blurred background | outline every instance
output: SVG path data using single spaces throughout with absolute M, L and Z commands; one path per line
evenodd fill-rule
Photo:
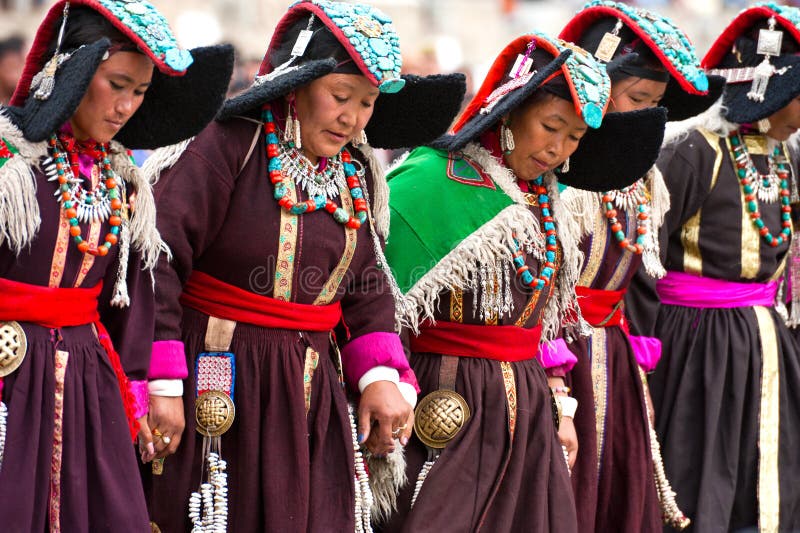
M 557 34 L 565 22 L 583 5 L 583 1 L 569 0 L 374 0 L 370 2 L 393 17 L 400 38 L 404 59 L 404 71 L 416 74 L 460 71 L 479 82 L 502 46 L 517 35 L 533 29 Z M 225 41 L 236 45 L 238 62 L 230 93 L 238 92 L 250 84 L 262 58 L 275 24 L 292 2 L 285 0 L 151 0 L 168 18 L 180 43 L 189 48 Z M 30 39 L 52 1 L 48 0 L 0 0 L 0 102 L 5 103 L 13 89 Z M 653 9 L 672 18 L 686 31 L 701 57 L 711 42 L 737 11 L 752 3 L 739 0 L 641 0 L 628 3 Z

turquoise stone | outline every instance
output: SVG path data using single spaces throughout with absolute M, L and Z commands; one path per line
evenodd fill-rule
M 591 102 L 598 102 L 600 99 L 600 92 L 596 84 L 585 83 L 582 88 L 583 92 L 587 99 Z
M 379 86 L 380 92 L 390 94 L 399 92 L 403 88 L 406 83 L 404 79 L 397 77 L 399 78 L 395 78 L 384 80 Z
M 393 71 L 395 65 L 394 61 L 386 57 L 379 57 L 377 61 L 378 68 L 384 71 Z
M 370 38 L 368 41 L 370 48 L 379 56 L 385 56 L 389 54 L 391 50 L 390 45 L 383 40 L 378 38 Z
M 174 70 L 179 71 L 184 71 L 193 63 L 193 59 L 189 51 L 177 48 L 172 48 L 165 53 L 164 62 Z
M 597 105 L 593 103 L 589 103 L 584 106 L 582 114 L 583 114 L 583 118 L 587 125 L 592 128 L 599 128 L 602 122 L 603 113 L 601 108 Z
M 602 80 L 602 75 L 597 71 L 593 69 L 586 65 L 582 65 L 578 70 L 579 72 L 585 79 L 593 84 L 599 84 Z

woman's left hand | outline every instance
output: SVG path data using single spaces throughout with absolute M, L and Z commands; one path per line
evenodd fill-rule
M 376 381 L 367 386 L 362 393 L 359 403 L 358 412 L 358 426 L 359 442 L 364 443 L 372 454 L 381 456 L 394 451 L 396 438 L 403 446 L 407 443 L 413 429 L 413 408 L 403 397 L 395 383 L 390 381 Z
M 149 400 L 149 409 L 148 422 L 152 431 L 156 454 L 154 458 L 163 458 L 174 453 L 178 448 L 185 425 L 183 398 L 181 396 L 173 397 L 150 395 Z
M 565 446 L 568 454 L 568 464 L 570 469 L 572 469 L 576 461 L 578 450 L 578 439 L 573 419 L 569 417 L 562 417 L 559 427 L 558 434 L 559 440 L 562 446 Z
M 155 457 L 155 450 L 153 441 L 153 437 L 148 424 L 148 419 L 147 414 L 137 419 L 139 424 L 138 441 L 138 446 L 142 463 L 146 463 L 153 460 Z

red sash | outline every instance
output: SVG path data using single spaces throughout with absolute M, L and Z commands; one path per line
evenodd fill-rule
M 202 272 L 194 271 L 185 285 L 180 300 L 185 305 L 208 315 L 267 328 L 306 331 L 329 331 L 339 323 L 342 317 L 340 302 L 328 305 L 310 305 L 287 302 L 264 296 L 230 285 Z
M 420 325 L 420 335 L 411 338 L 411 350 L 415 352 L 429 352 L 438 354 L 491 359 L 508 362 L 513 362 L 534 359 L 538 352 L 541 333 L 541 325 L 528 329 L 516 326 L 496 326 L 474 325 L 443 321 L 437 321 L 435 325 L 427 321 Z
M 576 286 L 576 293 L 583 318 L 593 327 L 621 326 L 623 319 L 622 304 L 625 293 L 625 289 L 618 291 L 599 290 L 581 286 Z
M 134 417 L 135 400 L 130 390 L 128 379 L 122 367 L 119 355 L 116 351 L 106 330 L 99 319 L 98 298 L 102 289 L 102 281 L 92 288 L 53 288 L 24 283 L 0 278 L 0 321 L 13 321 L 34 323 L 46 328 L 56 328 L 94 324 L 98 335 L 98 339 L 108 356 L 117 379 L 132 438 L 135 439 L 140 426 Z

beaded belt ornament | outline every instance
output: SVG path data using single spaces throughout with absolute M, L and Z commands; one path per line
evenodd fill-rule
M 24 359 L 27 349 L 27 340 L 23 329 L 16 321 L 9 322 L 0 322 L 0 378 L 10 374 L 18 368 Z
M 197 431 L 202 435 L 210 437 L 222 436 L 231 426 L 235 417 L 235 406 L 233 401 L 235 376 L 235 362 L 234 355 L 229 352 L 204 352 L 197 357 L 196 364 L 197 389 L 196 412 Z

